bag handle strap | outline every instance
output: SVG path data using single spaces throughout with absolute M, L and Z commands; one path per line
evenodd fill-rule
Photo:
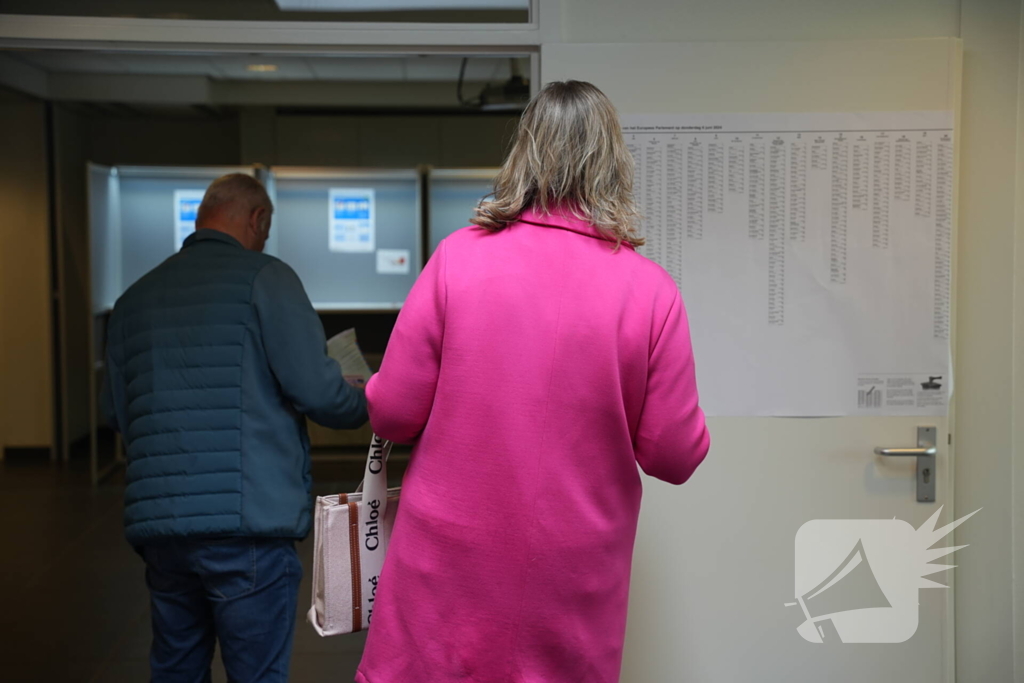
M 387 505 L 387 461 L 393 446 L 392 442 L 385 440 L 374 434 L 370 446 L 364 473 L 364 477 L 356 491 L 363 493 L 362 501 L 379 512 L 379 517 L 383 519 Z
M 366 464 L 364 468 L 364 477 L 360 482 L 355 491 L 356 493 L 363 492 L 365 481 L 373 475 L 370 470 L 371 466 L 375 467 L 374 462 L 375 457 L 374 454 L 375 445 L 379 444 L 380 452 L 381 473 L 385 484 L 384 489 L 387 490 L 386 481 L 386 465 L 394 443 L 379 438 L 374 433 L 371 443 Z

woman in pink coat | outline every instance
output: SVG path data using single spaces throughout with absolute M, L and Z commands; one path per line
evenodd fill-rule
M 568 82 L 546 86 L 524 113 L 516 142 L 495 184 L 494 200 L 481 203 L 472 226 L 447 237 L 429 261 L 400 314 L 381 369 L 366 387 L 372 427 L 384 439 L 415 444 L 381 580 L 366 648 L 356 678 L 359 683 L 613 683 L 619 679 L 626 621 L 630 568 L 643 484 L 637 466 L 649 475 L 678 485 L 686 481 L 707 454 L 709 437 L 698 401 L 688 323 L 679 291 L 668 273 L 633 250 L 641 243 L 632 193 L 633 168 L 612 103 L 590 83 Z

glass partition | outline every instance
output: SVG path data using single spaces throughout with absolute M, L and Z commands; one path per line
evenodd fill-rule
M 429 246 L 431 255 L 443 239 L 457 230 L 469 225 L 475 209 L 481 200 L 492 192 L 494 179 L 499 169 L 432 169 L 428 174 L 429 200 Z

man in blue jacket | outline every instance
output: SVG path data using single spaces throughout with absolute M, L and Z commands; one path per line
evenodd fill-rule
M 151 598 L 153 633 L 151 664 L 153 681 L 208 681 L 215 643 L 219 640 L 227 675 L 233 681 L 287 681 L 301 570 L 293 541 L 307 536 L 311 522 L 309 442 L 304 417 L 333 428 L 357 428 L 367 421 L 365 395 L 345 382 L 337 362 L 327 356 L 323 327 L 293 269 L 277 259 L 261 253 L 269 233 L 273 206 L 262 184 L 247 175 L 228 175 L 212 183 L 198 211 L 197 228 L 180 251 L 138 281 L 118 301 L 110 318 L 103 406 L 109 420 L 125 438 L 128 465 L 124 515 L 127 539 L 144 557 Z

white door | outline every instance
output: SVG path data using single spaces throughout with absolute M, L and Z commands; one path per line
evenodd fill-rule
M 953 589 L 920 589 L 919 627 L 910 639 L 899 644 L 848 644 L 827 636 L 820 645 L 805 641 L 796 630 L 806 618 L 794 595 L 795 537 L 803 523 L 818 519 L 902 519 L 917 529 L 942 505 L 939 526 L 953 520 L 948 417 L 858 417 L 816 418 L 712 417 L 712 452 L 688 484 L 679 489 L 647 478 L 635 555 L 622 681 L 626 683 L 732 683 L 754 681 L 896 681 L 918 683 L 953 680 Z M 957 40 L 937 40 L 831 43 L 555 44 L 543 47 L 541 65 L 543 81 L 573 79 L 592 81 L 609 95 L 623 114 L 912 111 L 958 110 L 960 48 Z M 875 447 L 916 446 L 918 426 L 937 427 L 938 443 L 935 502 L 917 503 L 915 458 L 876 457 Z M 864 585 L 854 584 L 855 569 L 844 586 L 855 596 Z M 950 572 L 930 576 L 943 584 L 952 581 Z M 715 380 L 701 374 L 697 356 L 699 383 Z M 691 300 L 706 293 L 683 292 Z M 951 536 L 937 545 L 953 545 Z

